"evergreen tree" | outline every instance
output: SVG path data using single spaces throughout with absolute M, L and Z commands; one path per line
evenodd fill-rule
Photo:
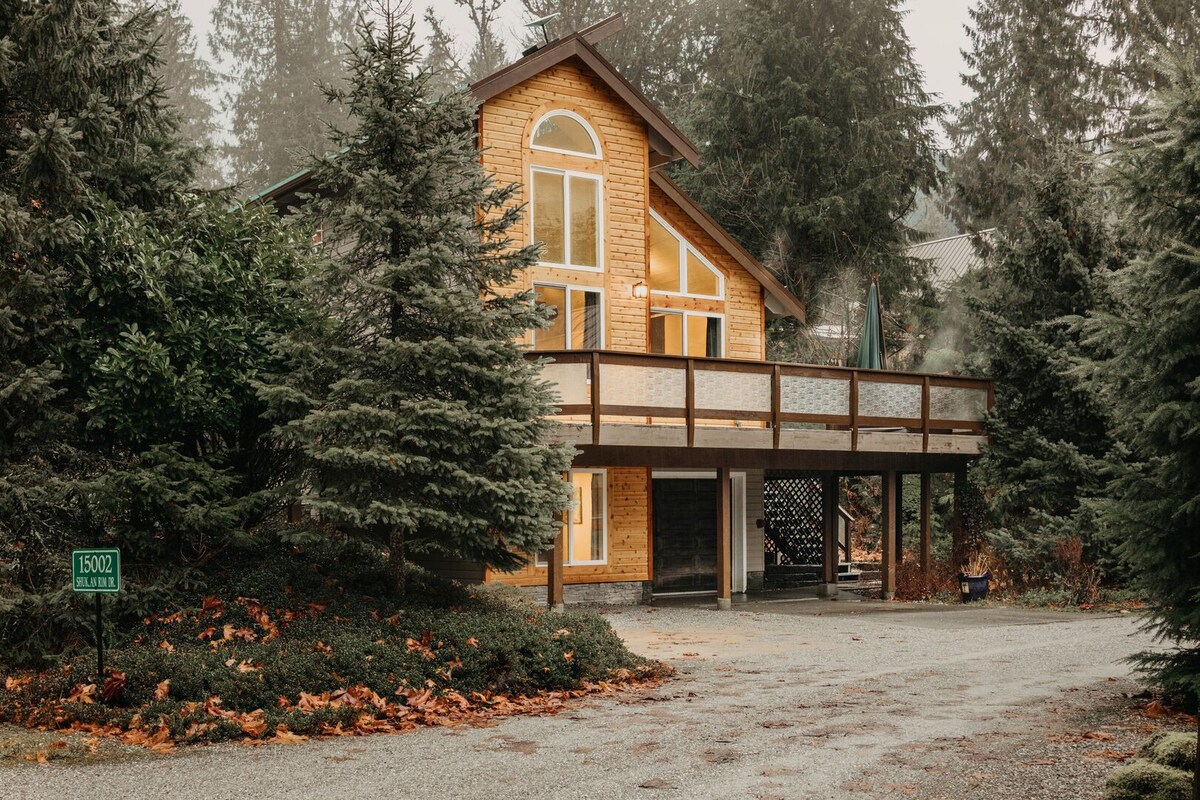
M 473 42 L 465 63 L 456 55 L 454 40 L 432 7 L 426 8 L 425 19 L 430 28 L 423 65 L 430 74 L 430 89 L 439 93 L 453 90 L 464 84 L 470 84 L 497 71 L 509 62 L 506 44 L 496 30 L 496 17 L 503 5 L 503 0 L 454 0 L 457 5 L 466 10 L 473 29 Z
M 521 213 L 512 203 L 516 187 L 494 188 L 482 168 L 474 138 L 472 100 L 458 92 L 431 98 L 415 45 L 412 21 L 385 6 L 381 24 L 360 23 L 360 40 L 348 56 L 349 87 L 331 96 L 348 107 L 355 132 L 338 131 L 332 145 L 341 153 L 313 163 L 320 194 L 306 209 L 306 219 L 329 230 L 329 262 L 301 288 L 318 310 L 312 327 L 278 342 L 290 366 L 261 392 L 282 419 L 278 438 L 303 456 L 307 501 L 329 519 L 388 546 L 398 591 L 402 591 L 405 550 L 447 553 L 503 568 L 515 567 L 549 541 L 566 498 L 561 474 L 571 463 L 568 449 L 543 444 L 550 394 L 515 339 L 546 318 L 527 293 L 514 294 L 501 290 L 536 259 L 536 248 L 513 249 L 508 233 Z
M 1110 487 L 1111 500 L 1102 505 L 1103 518 L 1123 557 L 1152 604 L 1152 626 L 1173 648 L 1143 654 L 1141 663 L 1167 688 L 1200 695 L 1200 509 L 1200 268 L 1200 64 L 1193 55 L 1188 61 L 1161 70 L 1164 84 L 1139 124 L 1147 133 L 1123 144 L 1117 154 L 1113 183 L 1128 222 L 1146 241 L 1144 253 L 1114 282 L 1119 304 L 1114 313 L 1096 317 L 1089 330 L 1097 346 L 1111 350 L 1111 356 L 1097 367 L 1120 439 L 1130 450 L 1130 459 Z
M 1106 272 L 1118 266 L 1118 246 L 1105 221 L 1103 199 L 1088 174 L 1088 157 L 1069 150 L 1058 150 L 1041 174 L 1024 176 L 1030 185 L 1028 204 L 996 240 L 980 278 L 981 289 L 968 303 L 976 318 L 977 370 L 995 380 L 995 409 L 988 422 L 989 443 L 975 471 L 992 492 L 992 512 L 998 526 L 993 537 L 1019 581 L 1032 586 L 1050 578 L 1055 569 L 1055 546 L 1073 535 L 1089 546 L 1089 560 L 1097 559 L 1094 524 L 1085 501 L 1102 493 L 1105 460 L 1112 448 L 1107 409 L 1076 370 L 1086 354 L 1070 321 L 1104 305 Z
M 139 617 L 197 563 L 223 551 L 246 527 L 262 519 L 271 479 L 256 444 L 263 425 L 249 381 L 268 361 L 265 334 L 282 328 L 287 312 L 274 281 L 291 277 L 298 251 L 269 214 L 229 214 L 227 198 L 197 198 L 191 188 L 196 154 L 175 128 L 179 115 L 164 106 L 152 14 L 123 14 L 112 0 L 75 0 L 0 7 L 0 120 L 0 483 L 0 660 L 8 664 L 54 655 L 80 643 L 79 628 L 89 617 L 68 592 L 71 548 L 101 544 L 120 547 L 125 555 L 127 588 L 114 603 L 116 620 Z
M 81 243 L 80 223 L 93 217 L 93 205 L 111 201 L 134 207 L 152 207 L 170 199 L 190 176 L 191 165 L 174 140 L 170 119 L 161 113 L 162 92 L 150 72 L 157 60 L 149 39 L 153 18 L 139 13 L 122 19 L 110 0 L 78 0 L 51 4 L 6 4 L 0 8 L 0 30 L 6 31 L 0 53 L 0 235 L 4 266 L 0 279 L 0 456 L 8 463 L 69 447 L 75 405 L 65 392 L 63 368 L 55 356 L 73 340 L 80 321 L 69 310 L 67 296 L 75 288 L 74 251 Z
M 166 93 L 166 104 L 178 112 L 181 136 L 205 150 L 205 159 L 201 169 L 200 181 L 213 188 L 221 183 L 214 152 L 216 130 L 215 109 L 210 99 L 217 89 L 217 75 L 204 57 L 200 55 L 190 19 L 183 12 L 179 0 L 133 0 L 128 4 L 133 13 L 153 12 L 156 16 L 154 35 L 158 45 L 158 57 L 161 65 L 158 73 Z
M 1166 51 L 1180 52 L 1195 48 L 1200 41 L 1200 2 L 1196 0 L 1093 0 L 1088 19 L 1104 34 L 1106 50 L 1115 51 L 1115 55 L 1105 54 L 1110 58 L 1109 69 L 1116 82 L 1116 103 L 1121 111 L 1126 112 L 1138 106 L 1161 81 L 1157 54 Z
M 427 36 L 422 66 L 429 76 L 428 87 L 431 94 L 443 94 L 451 91 L 455 91 L 468 81 L 466 71 L 458 54 L 454 37 L 445 27 L 443 21 L 430 6 L 426 9 L 424 19 L 430 30 Z
M 305 153 L 319 151 L 326 143 L 324 118 L 338 117 L 338 109 L 325 105 L 322 84 L 338 82 L 342 76 L 341 60 L 343 44 L 353 32 L 354 4 L 346 0 L 219 0 L 212 13 L 213 30 L 209 42 L 228 76 L 224 112 L 230 116 L 234 142 L 227 147 L 228 170 L 236 183 L 251 191 L 261 189 L 293 174 Z
M 709 39 L 704 33 L 713 11 L 719 4 L 711 0 L 661 0 L 638 3 L 627 0 L 521 0 L 529 17 L 540 18 L 556 12 L 561 15 L 547 27 L 551 40 L 578 31 L 617 13 L 623 14 L 624 30 L 596 45 L 622 74 L 658 105 L 671 111 L 679 110 L 683 99 L 697 87 L 703 54 Z M 541 29 L 530 33 L 527 44 L 542 44 Z
M 1062 142 L 1094 149 L 1105 129 L 1105 118 L 1112 101 L 1110 76 L 1096 59 L 1096 48 L 1102 34 L 1084 14 L 1084 0 L 981 0 L 970 12 L 973 24 L 967 28 L 971 48 L 963 54 L 970 72 L 962 76 L 973 97 L 957 109 L 954 119 L 947 126 L 953 150 L 948 164 L 955 187 L 955 209 L 960 223 L 980 230 L 1004 224 L 1019 213 L 1027 186 L 1025 176 L 1036 173 Z
M 822 309 L 838 306 L 837 279 L 849 275 L 863 298 L 869 275 L 879 273 L 887 307 L 894 309 L 901 294 L 921 284 L 918 267 L 902 254 L 906 233 L 899 222 L 912 207 L 916 191 L 936 184 L 935 142 L 929 127 L 941 111 L 924 92 L 896 0 L 851 0 L 839 4 L 812 0 L 747 0 L 726 11 L 725 23 L 718 28 L 705 84 L 689 114 L 695 140 L 703 144 L 700 169 L 681 177 L 690 190 L 748 249 L 777 271 L 784 283 L 810 308 L 809 323 L 821 323 Z M 803 330 L 783 348 L 790 357 L 821 358 L 802 340 Z

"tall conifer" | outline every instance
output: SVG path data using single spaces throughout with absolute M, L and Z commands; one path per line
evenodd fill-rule
M 688 115 L 695 140 L 702 143 L 700 168 L 682 176 L 687 187 L 752 253 L 777 270 L 784 282 L 810 308 L 809 323 L 821 323 L 823 306 L 832 316 L 839 299 L 835 286 L 839 278 L 850 277 L 856 299 L 864 297 L 867 278 L 878 272 L 889 308 L 902 293 L 920 285 L 920 269 L 902 254 L 907 235 L 900 221 L 912 207 L 917 190 L 930 188 L 937 182 L 936 147 L 931 128 L 941 110 L 926 93 L 903 26 L 903 14 L 895 0 L 851 0 L 835 3 L 818 0 L 747 0 L 726 11 L 706 66 L 707 80 Z M 822 358 L 820 341 L 797 335 L 781 348 L 791 357 Z
M 233 141 L 225 148 L 229 175 L 247 191 L 262 189 L 293 174 L 306 153 L 319 152 L 326 139 L 325 121 L 339 110 L 324 103 L 323 84 L 341 80 L 343 46 L 352 34 L 355 5 L 347 0 L 219 0 L 212 12 L 213 29 L 209 41 L 227 76 L 224 112 L 230 116 Z
M 312 168 L 322 196 L 309 204 L 306 217 L 328 231 L 328 263 L 302 289 L 318 311 L 314 327 L 278 343 L 290 370 L 262 392 L 283 420 L 278 436 L 301 454 L 306 468 L 308 501 L 327 518 L 387 545 L 398 590 L 402 590 L 406 550 L 449 554 L 504 568 L 514 567 L 549 542 L 566 495 L 561 473 L 569 467 L 569 450 L 542 443 L 551 396 L 515 339 L 545 318 L 529 295 L 498 291 L 537 258 L 534 247 L 515 248 L 508 236 L 521 211 L 512 204 L 515 187 L 494 187 L 482 169 L 474 137 L 472 99 L 457 92 L 432 98 L 414 41 L 412 21 L 385 7 L 381 24 L 360 23 L 360 37 L 348 60 L 349 87 L 333 97 L 347 106 L 355 132 L 341 131 L 332 144 L 341 154 L 317 160 Z
M 967 300 L 976 324 L 977 370 L 995 380 L 996 406 L 988 425 L 990 441 L 977 468 L 985 483 L 993 490 L 992 505 L 997 528 L 993 533 L 1017 578 L 1028 584 L 1054 577 L 1056 545 L 1074 535 L 1089 546 L 1089 561 L 1098 558 L 1094 527 L 1086 501 L 1099 495 L 1104 485 L 1105 461 L 1112 447 L 1107 408 L 1077 371 L 1087 356 L 1071 320 L 1105 304 L 1107 273 L 1120 265 L 1116 239 L 1106 222 L 1103 197 L 1089 175 L 1090 157 L 1073 150 L 1054 152 L 1042 174 L 1023 173 L 1030 187 L 1028 200 L 1012 223 L 997 235 L 981 273 L 978 293 Z
M 1110 487 L 1111 501 L 1103 504 L 1104 519 L 1123 557 L 1152 603 L 1152 627 L 1174 647 L 1143 654 L 1141 663 L 1166 687 L 1200 695 L 1200 525 L 1200 329 L 1200 64 L 1193 55 L 1190 61 L 1162 69 L 1163 85 L 1138 125 L 1147 132 L 1124 144 L 1117 153 L 1113 184 L 1128 220 L 1145 242 L 1144 253 L 1120 275 L 1115 287 L 1119 304 L 1114 314 L 1097 317 L 1090 330 L 1096 347 L 1111 349 L 1111 357 L 1097 365 L 1121 440 L 1131 450 L 1129 462 Z

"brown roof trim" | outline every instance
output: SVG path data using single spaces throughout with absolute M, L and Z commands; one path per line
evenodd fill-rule
M 603 26 L 616 24 L 612 17 L 589 28 L 555 41 L 472 85 L 470 89 L 480 104 L 562 62 L 572 58 L 580 60 L 643 119 L 672 152 L 665 153 L 672 160 L 683 158 L 693 165 L 698 164 L 698 151 L 690 141 L 657 107 L 626 79 L 590 43 L 589 36 L 598 41 L 603 38 L 596 32 Z
M 739 263 L 744 268 L 753 275 L 774 298 L 793 316 L 803 322 L 806 317 L 805 305 L 789 290 L 763 265 L 742 246 L 676 184 L 660 171 L 650 171 L 650 181 L 660 189 Z
M 624 28 L 623 14 L 619 12 L 579 31 L 578 34 L 593 46 L 615 34 L 621 32 Z

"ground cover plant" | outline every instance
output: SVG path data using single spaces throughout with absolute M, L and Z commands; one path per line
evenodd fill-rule
M 288 742 L 305 735 L 406 731 L 425 724 L 457 724 L 510 713 L 552 713 L 571 697 L 614 691 L 618 685 L 656 679 L 662 668 L 630 653 L 602 617 L 588 613 L 554 613 L 460 586 L 411 566 L 406 595 L 394 594 L 385 553 L 353 540 L 338 540 L 327 533 L 309 546 L 264 545 L 247 551 L 232 551 L 225 565 L 208 571 L 175 608 L 145 617 L 111 653 L 103 680 L 96 680 L 94 654 L 86 653 L 49 669 L 8 673 L 0 687 L 0 722 L 121 737 L 124 741 L 167 750 L 176 743 L 234 739 Z

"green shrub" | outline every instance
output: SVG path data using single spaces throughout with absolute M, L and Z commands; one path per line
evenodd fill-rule
M 554 613 L 535 605 L 516 602 L 506 593 L 462 587 L 413 567 L 405 596 L 392 595 L 384 555 L 364 545 L 345 540 L 339 544 L 320 543 L 307 548 L 262 547 L 233 553 L 226 567 L 207 573 L 202 585 L 124 633 L 125 643 L 109 652 L 109 668 L 124 674 L 124 689 L 108 703 L 92 702 L 98 694 L 65 703 L 77 685 L 93 680 L 93 656 L 81 656 L 8 690 L 0 680 L 0 720 L 57 726 L 65 720 L 128 726 L 135 713 L 165 723 L 178 740 L 215 740 L 240 735 L 240 729 L 203 710 L 205 702 L 219 697 L 221 709 L 244 714 L 261 709 L 269 730 L 281 724 L 300 734 L 322 725 L 351 724 L 357 711 L 329 707 L 306 715 L 293 710 L 302 692 L 314 695 L 360 686 L 394 702 L 411 691 L 526 694 L 568 690 L 649 666 L 628 651 L 604 619 L 592 613 Z
M 1164 731 L 1157 731 L 1139 750 L 1137 757 L 1165 766 L 1187 771 L 1193 771 L 1195 764 L 1197 745 L 1196 734 Z
M 1145 761 L 1136 761 L 1115 771 L 1109 776 L 1102 800 L 1190 800 L 1192 796 L 1192 778 L 1190 774 L 1181 770 Z

